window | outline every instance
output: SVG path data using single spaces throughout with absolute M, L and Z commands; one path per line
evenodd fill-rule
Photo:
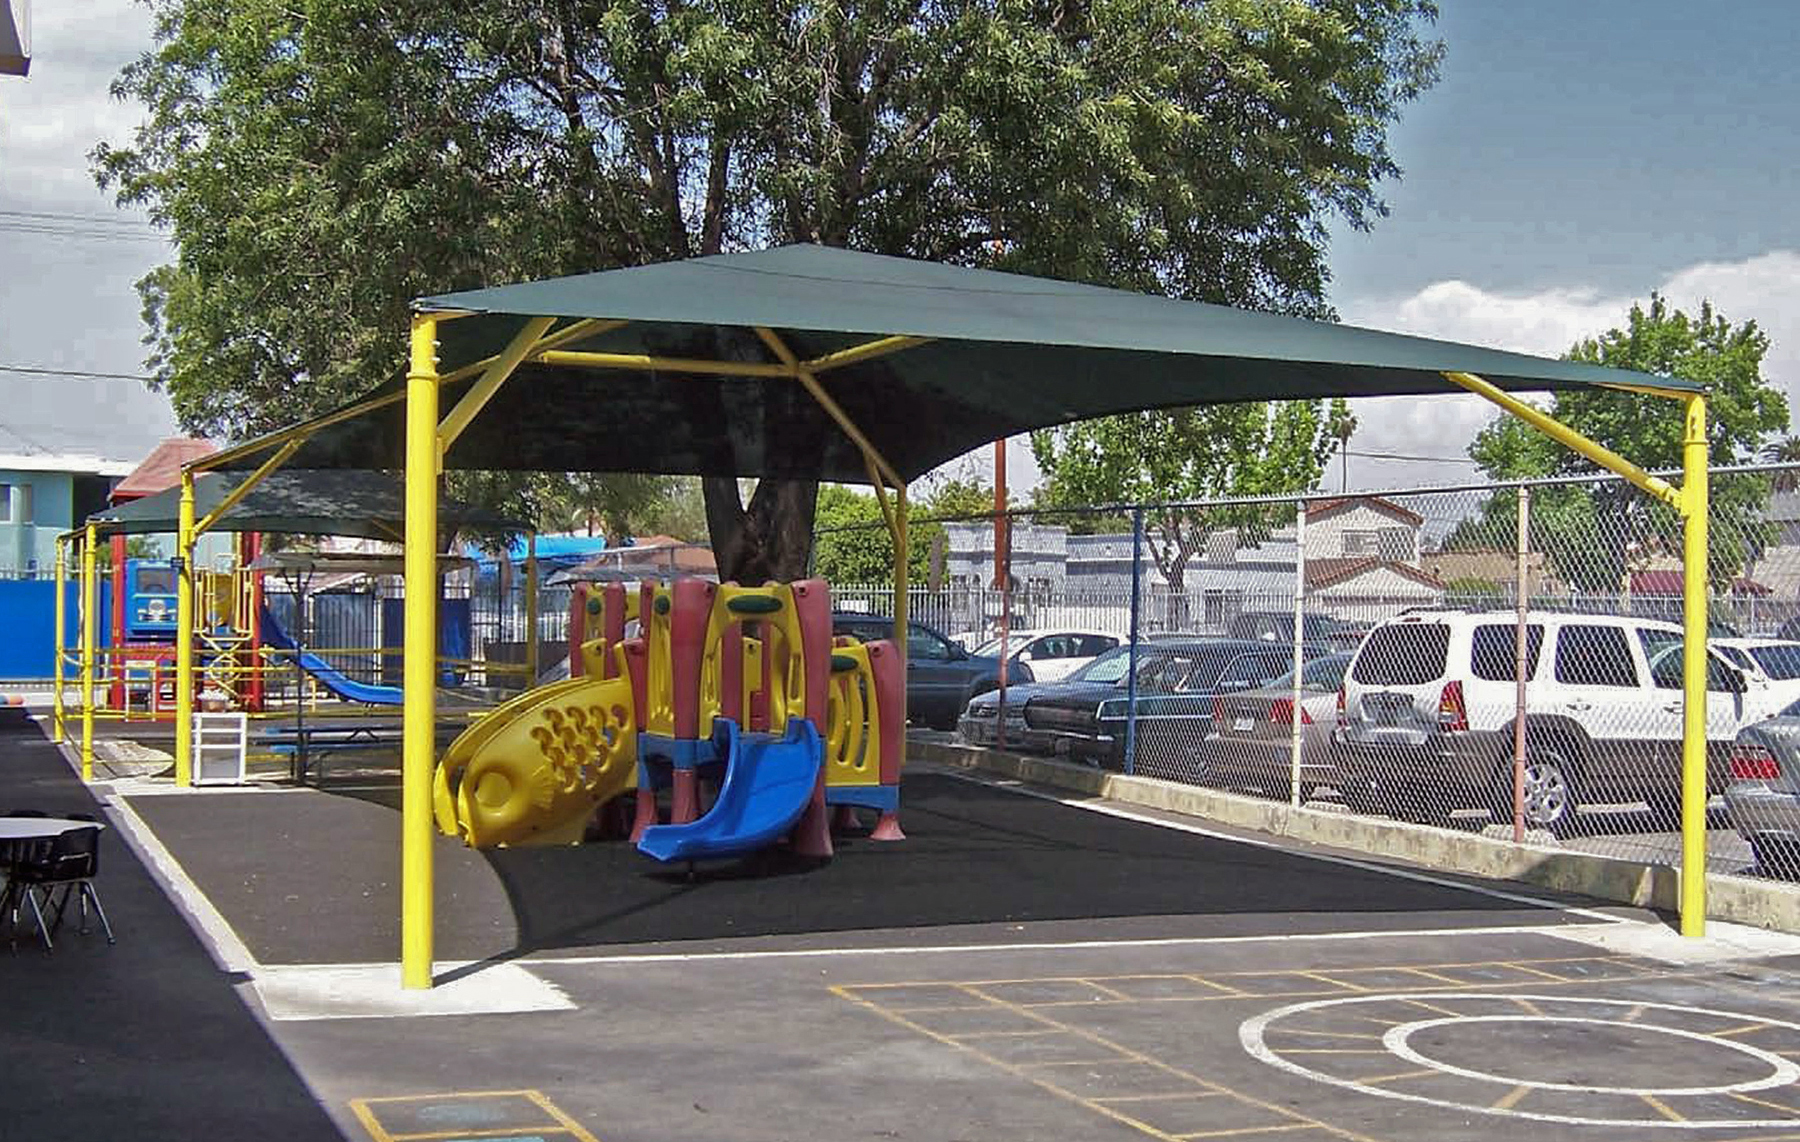
M 908 647 L 907 652 L 908 658 L 929 661 L 946 661 L 952 659 L 954 655 L 948 642 L 929 630 L 920 626 L 909 624 L 907 630 Z
M 1783 681 L 1800 678 L 1800 645 L 1754 647 L 1749 652 L 1756 662 L 1770 678 Z
M 34 524 L 34 485 L 26 483 L 17 486 L 18 508 L 15 521 L 24 524 Z
M 1443 677 L 1446 667 L 1450 627 L 1441 623 L 1398 623 L 1379 628 L 1370 635 L 1357 656 L 1351 676 L 1360 683 L 1379 685 L 1420 685 Z
M 1413 556 L 1413 539 L 1411 530 L 1401 527 L 1362 530 L 1347 530 L 1343 532 L 1343 556 L 1348 557 L 1363 557 L 1402 562 L 1409 562 Z
M 1651 629 L 1639 628 L 1637 632 L 1648 663 L 1653 684 L 1660 689 L 1679 690 L 1683 689 L 1685 674 L 1684 648 L 1681 636 L 1673 632 Z M 1733 667 L 1709 650 L 1707 658 L 1708 666 L 1707 690 L 1727 693 L 1739 690 L 1738 679 L 1732 677 Z
M 12 485 L 0 482 L 0 523 L 10 523 L 15 521 L 12 509 Z
M 1302 674 L 1302 689 L 1314 691 L 1335 691 L 1341 684 L 1350 658 L 1342 655 L 1331 655 L 1305 663 Z
M 1079 656 L 1086 657 L 1092 657 L 1100 655 L 1118 646 L 1120 640 L 1112 636 L 1094 635 L 1088 635 L 1080 637 L 1080 649 Z
M 1625 633 L 1621 628 L 1608 626 L 1569 625 L 1559 631 L 1555 660 L 1555 676 L 1557 681 L 1573 685 L 1613 687 L 1637 687 L 1638 678 Z
M 1471 671 L 1475 678 L 1494 681 L 1517 681 L 1517 625 L 1487 624 L 1474 627 L 1471 652 Z M 1541 625 L 1527 625 L 1525 674 L 1528 679 L 1536 675 L 1544 632 Z
M 1220 675 L 1216 685 L 1218 690 L 1250 689 L 1263 684 L 1280 673 L 1281 658 L 1266 654 L 1244 654 L 1232 660 Z

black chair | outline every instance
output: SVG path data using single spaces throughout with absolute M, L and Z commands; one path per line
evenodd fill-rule
M 48 950 L 53 948 L 53 934 L 59 929 L 72 896 L 79 907 L 82 934 L 87 931 L 87 909 L 90 902 L 103 927 L 109 945 L 116 942 L 92 881 L 98 872 L 100 828 L 94 827 L 71 828 L 40 844 L 14 864 L 4 893 L 0 893 L 0 910 L 10 904 L 10 917 L 16 933 L 19 911 L 28 904 Z M 52 912 L 47 922 L 45 908 Z

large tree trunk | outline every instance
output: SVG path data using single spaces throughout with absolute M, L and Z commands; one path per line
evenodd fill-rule
M 743 505 L 736 478 L 706 477 L 702 482 L 709 534 L 721 582 L 734 581 L 745 584 L 792 581 L 805 577 L 811 552 L 818 485 L 816 481 L 760 480 L 747 508 Z

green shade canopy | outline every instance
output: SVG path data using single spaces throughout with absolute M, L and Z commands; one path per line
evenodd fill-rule
M 1700 391 L 1689 383 L 1585 364 L 1072 283 L 800 244 L 437 296 L 414 303 L 419 312 L 466 315 L 439 323 L 441 373 L 499 354 L 530 317 L 624 320 L 624 326 L 560 346 L 564 350 L 778 364 L 755 330 L 769 327 L 803 361 L 892 335 L 929 339 L 920 344 L 822 373 L 820 382 L 899 474 L 908 480 L 996 438 L 1111 413 L 1243 401 L 1464 392 L 1441 373 L 1467 371 L 1513 392 L 1625 384 L 1679 392 Z M 796 380 L 556 365 L 527 360 L 450 448 L 444 464 L 454 468 L 635 472 L 867 481 L 861 452 Z M 400 468 L 403 402 L 319 429 L 293 459 L 306 467 Z M 466 391 L 473 378 L 444 384 L 444 412 Z M 371 396 L 400 391 L 398 379 Z M 253 456 L 223 465 L 253 466 Z
M 284 468 L 271 473 L 224 514 L 211 531 L 341 536 L 400 542 L 404 533 L 404 487 L 397 479 L 377 472 L 354 470 L 311 470 Z M 105 534 L 172 534 L 178 527 L 180 491 L 178 487 L 97 512 L 88 518 Z M 479 507 L 441 496 L 439 511 L 440 528 L 447 532 L 466 527 L 490 531 L 519 532 L 527 527 Z M 241 473 L 202 473 L 195 478 L 195 515 L 197 520 L 207 515 L 247 477 Z

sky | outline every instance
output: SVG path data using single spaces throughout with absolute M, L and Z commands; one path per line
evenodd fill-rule
M 1787 57 L 1800 39 L 1800 2 L 1741 0 L 1720 7 L 1668 0 L 1439 0 L 1447 54 L 1440 83 L 1407 109 L 1389 141 L 1405 177 L 1383 187 L 1391 213 L 1367 231 L 1334 235 L 1330 298 L 1346 322 L 1550 355 L 1622 322 L 1631 303 L 1658 291 L 1688 309 L 1707 297 L 1732 321 L 1756 320 L 1774 341 L 1764 371 L 1800 409 L 1800 181 L 1793 162 L 1800 133 L 1800 72 Z M 117 70 L 151 45 L 149 15 L 131 0 L 32 0 L 34 62 L 28 79 L 0 78 L 0 267 L 0 365 L 124 374 L 143 373 L 142 327 L 133 283 L 169 252 L 140 215 L 118 210 L 91 181 L 86 156 L 98 140 L 125 142 L 139 112 L 107 95 Z M 132 380 L 0 373 L 0 453 L 48 446 L 134 460 L 175 428 L 165 399 Z M 1475 397 L 1431 397 L 1356 401 L 1359 428 L 1350 445 L 1349 484 L 1364 491 L 1473 480 L 1464 449 L 1493 412 Z M 1008 450 L 1015 489 L 1029 485 L 1035 471 L 1022 439 Z M 979 454 L 955 467 L 987 474 L 992 459 Z M 1339 486 L 1335 460 L 1326 486 Z

